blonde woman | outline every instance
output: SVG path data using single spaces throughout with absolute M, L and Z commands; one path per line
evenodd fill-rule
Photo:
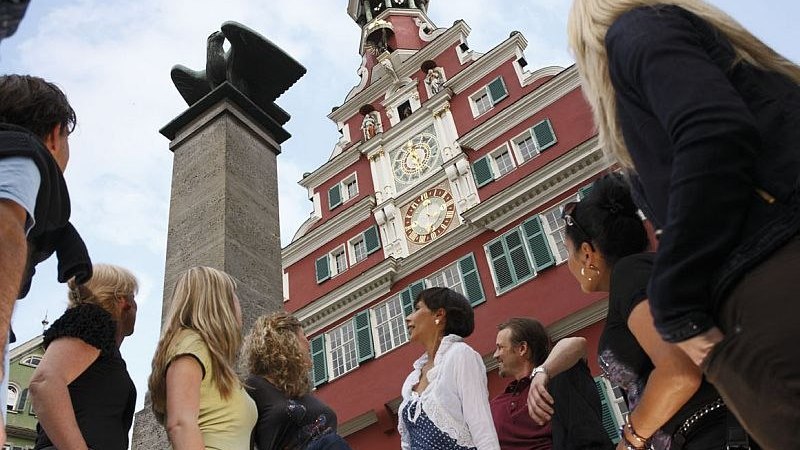
M 308 375 L 311 365 L 309 343 L 298 320 L 284 311 L 257 318 L 249 335 L 245 338 L 244 357 L 250 375 L 246 383 L 248 392 L 255 400 L 258 410 L 258 422 L 255 428 L 254 437 L 258 450 L 276 450 L 318 448 L 335 449 L 348 449 L 346 443 L 336 434 L 337 418 L 334 411 L 310 393 L 311 387 Z
M 39 421 L 35 449 L 92 449 L 126 450 L 136 399 L 136 390 L 119 351 L 123 339 L 133 333 L 137 309 L 135 298 L 137 287 L 136 278 L 127 270 L 113 265 L 97 264 L 93 268 L 93 277 L 83 285 L 77 285 L 74 279 L 69 280 L 68 309 L 44 334 L 45 354 L 32 377 L 29 389 L 32 401 Z
M 181 275 L 176 284 L 159 343 L 153 361 L 148 385 L 156 415 L 165 427 L 174 450 L 196 449 L 243 450 L 250 448 L 252 430 L 256 420 L 255 404 L 242 387 L 234 369 L 241 342 L 242 317 L 233 279 L 224 272 L 208 267 L 194 267 Z
M 772 449 L 797 448 L 800 436 L 800 357 L 796 348 L 799 278 L 795 274 L 800 258 L 800 196 L 798 178 L 800 171 L 800 68 L 773 51 L 723 12 L 700 0 L 574 0 L 569 22 L 569 37 L 584 84 L 584 92 L 593 109 L 601 145 L 635 173 L 634 192 L 640 206 L 662 232 L 648 289 L 650 306 L 657 330 L 665 340 L 678 344 L 715 384 L 725 401 L 762 446 Z M 650 423 L 632 423 L 638 434 L 647 439 L 656 428 Z

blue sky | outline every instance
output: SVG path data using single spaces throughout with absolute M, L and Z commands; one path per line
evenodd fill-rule
M 0 43 L 0 73 L 34 73 L 58 84 L 65 90 L 78 115 L 79 126 L 71 138 L 72 158 L 66 173 L 73 202 L 73 221 L 85 238 L 94 261 L 122 265 L 132 270 L 140 280 L 137 332 L 123 343 L 122 350 L 139 393 L 139 409 L 143 401 L 151 358 L 159 333 L 172 160 L 167 141 L 157 130 L 187 108 L 168 77 L 171 66 L 178 63 L 198 69 L 205 65 L 205 38 L 225 20 L 235 20 L 253 28 L 289 52 L 308 69 L 308 74 L 276 102 L 293 116 L 286 128 L 294 136 L 285 143 L 278 159 L 282 241 L 285 246 L 312 209 L 304 189 L 296 184 L 303 172 L 312 171 L 328 159 L 338 136 L 335 125 L 326 118 L 332 107 L 340 104 L 357 81 L 359 29 L 346 13 L 346 0 L 285 1 L 271 0 L 231 0 L 223 2 L 203 0 L 89 0 L 59 1 L 33 0 L 16 35 Z M 431 0 L 429 16 L 441 28 L 463 18 L 472 29 L 469 42 L 473 50 L 485 52 L 508 37 L 511 30 L 521 31 L 530 42 L 526 54 L 530 69 L 553 65 L 570 66 L 565 30 L 569 0 Z M 715 4 L 727 11 L 764 41 L 795 62 L 800 61 L 800 29 L 796 25 L 800 3 L 790 0 L 755 2 L 744 0 L 713 0 Z M 65 287 L 57 283 L 54 260 L 39 267 L 30 295 L 18 303 L 13 322 L 20 344 L 42 332 L 41 321 L 46 314 L 52 323 L 66 308 Z

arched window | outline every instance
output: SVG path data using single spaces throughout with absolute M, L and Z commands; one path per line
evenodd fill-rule
M 21 361 L 21 364 L 24 365 L 32 367 L 37 367 L 41 361 L 42 357 L 39 355 L 29 355 Z
M 14 410 L 17 402 L 18 394 L 18 388 L 13 385 L 8 385 L 7 406 L 7 410 L 11 411 Z

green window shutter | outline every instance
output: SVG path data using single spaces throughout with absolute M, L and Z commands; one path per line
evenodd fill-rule
M 584 186 L 578 190 L 578 196 L 579 200 L 582 200 L 587 197 L 593 188 L 593 183 L 587 184 L 589 185 Z
M 526 253 L 519 228 L 516 228 L 504 235 L 503 239 L 506 246 L 516 282 L 526 279 L 534 274 L 533 269 L 530 264 L 527 253 Z
M 599 376 L 594 378 L 597 390 L 600 397 L 602 422 L 603 426 L 609 437 L 615 444 L 620 440 L 617 420 L 611 409 L 611 403 L 608 397 L 602 377 Z
M 316 260 L 316 279 L 318 284 L 330 278 L 330 274 L 329 261 L 328 255 L 326 254 Z
M 500 238 L 491 243 L 487 246 L 489 255 L 494 273 L 495 281 L 498 291 L 501 291 L 514 285 L 516 281 L 512 272 L 510 262 L 502 238 Z
M 356 314 L 354 321 L 355 321 L 355 328 L 357 344 L 358 362 L 360 363 L 365 361 L 374 357 L 374 350 L 372 340 L 372 330 L 369 309 Z
M 337 184 L 331 188 L 328 193 L 329 209 L 333 209 L 342 203 L 341 184 Z
M 533 126 L 532 131 L 537 143 L 538 150 L 542 151 L 556 144 L 557 140 L 551 123 L 549 119 L 546 119 Z
M 412 304 L 417 298 L 418 294 L 424 290 L 425 288 L 424 280 L 419 280 L 409 285 L 409 290 L 411 297 Z
M 22 390 L 20 395 L 19 396 L 17 404 L 16 410 L 21 412 L 24 411 L 27 401 L 28 394 L 28 390 L 27 388 Z
M 459 269 L 460 269 L 464 285 L 464 290 L 469 301 L 473 307 L 486 301 L 476 264 L 474 256 L 471 252 L 470 254 L 459 260 Z
M 534 261 L 535 270 L 540 271 L 555 264 L 555 259 L 551 251 L 547 237 L 544 232 L 540 216 L 537 215 L 523 223 L 523 228 L 530 252 Z
M 364 240 L 366 248 L 367 254 L 373 253 L 382 247 L 381 246 L 378 230 L 376 225 L 374 225 L 368 229 L 364 233 Z
M 481 187 L 485 185 L 494 180 L 494 177 L 488 155 L 476 160 L 473 164 L 473 173 L 476 183 L 477 187 Z
M 499 77 L 494 80 L 488 84 L 488 88 L 491 99 L 493 104 L 496 104 L 508 96 L 508 94 L 504 83 L 502 77 Z
M 325 335 L 321 334 L 311 339 L 310 346 L 313 366 L 312 370 L 313 374 L 313 382 L 315 387 L 327 381 L 328 377 L 326 364 L 325 345 Z
M 410 289 L 407 288 L 400 293 L 400 298 L 403 309 L 406 317 L 413 312 L 414 304 Z

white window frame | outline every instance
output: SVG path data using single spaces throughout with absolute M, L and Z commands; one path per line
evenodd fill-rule
M 523 164 L 534 159 L 539 156 L 541 152 L 538 146 L 530 128 L 522 133 L 516 136 L 511 140 L 513 151 L 515 158 L 519 165 Z M 533 146 L 536 151 L 536 153 L 526 160 L 520 147 L 519 143 L 527 139 L 530 139 Z
M 508 86 L 505 80 L 502 76 L 498 76 L 471 94 L 469 96 L 469 103 L 474 118 L 481 116 L 491 110 L 501 101 L 509 96 Z M 499 79 L 500 79 L 506 92 L 506 96 L 496 101 L 493 99 L 488 86 Z M 488 99 L 489 107 L 482 112 L 478 107 L 478 99 L 485 97 Z
M 21 394 L 21 389 L 17 385 L 13 383 L 9 383 L 7 389 L 7 397 L 6 412 L 12 412 L 17 410 L 17 403 L 19 399 L 19 395 Z M 14 392 L 13 397 L 11 393 L 12 388 Z
M 30 367 L 37 368 L 42 359 L 42 355 L 29 355 L 25 357 L 25 358 L 21 360 L 20 364 L 23 365 Z M 31 361 L 36 360 L 35 363 Z
M 330 277 L 332 278 L 346 271 L 349 267 L 349 263 L 348 259 L 347 252 L 344 245 L 340 245 L 328 253 Z M 336 258 L 340 254 L 344 254 L 345 267 L 339 271 Z
M 490 157 L 490 164 L 494 175 L 494 179 L 496 180 L 515 170 L 518 166 L 513 155 L 511 150 L 507 144 L 500 145 L 501 146 L 489 153 Z M 497 163 L 497 157 L 503 154 L 503 153 L 507 153 L 509 159 L 511 163 L 511 168 L 505 172 L 501 173 L 500 167 Z
M 425 288 L 438 287 L 446 287 L 455 291 L 465 296 L 467 296 L 464 286 L 464 280 L 459 265 L 459 261 L 455 261 L 455 262 L 430 275 L 425 278 Z M 454 274 L 458 282 L 453 284 L 445 283 L 442 284 L 436 283 L 433 280 L 442 275 L 444 279 L 447 279 L 446 273 Z
M 469 96 L 470 104 L 472 110 L 473 116 L 477 118 L 482 115 L 491 110 L 495 106 L 492 102 L 490 93 L 489 93 L 487 85 L 482 88 Z M 485 110 L 481 111 L 480 104 L 483 103 L 478 101 L 483 98 L 485 98 L 489 106 Z
M 405 313 L 402 303 L 401 295 L 399 293 L 370 309 L 370 315 L 372 332 L 376 358 L 393 350 L 400 347 L 409 341 L 409 337 L 405 323 Z M 395 303 L 400 313 L 392 316 L 387 313 L 387 319 L 379 324 L 378 310 L 382 308 L 390 308 L 389 303 Z M 385 349 L 382 348 L 380 328 L 385 325 L 387 328 L 390 345 Z
M 351 267 L 357 264 L 362 261 L 367 259 L 368 255 L 364 233 L 360 233 L 360 234 L 353 238 L 348 241 L 349 259 L 349 263 Z M 358 259 L 358 255 L 356 250 L 356 246 L 360 243 L 363 247 L 363 259 Z
M 355 197 L 359 195 L 359 188 L 358 183 L 357 174 L 355 171 L 341 182 L 342 203 L 345 203 Z M 355 185 L 355 193 L 353 194 L 350 193 L 347 185 L 352 183 L 356 184 Z
M 358 345 L 354 320 L 349 320 L 340 326 L 326 333 L 325 344 L 327 352 L 326 357 L 326 361 L 329 371 L 328 382 L 340 377 L 358 368 Z M 341 372 L 336 374 L 337 368 L 334 364 L 334 352 L 342 358 Z M 339 340 L 341 337 L 341 341 L 334 349 L 334 340 Z M 349 328 L 351 339 L 348 340 L 346 335 Z
M 547 236 L 551 251 L 556 261 L 556 265 L 560 265 L 569 259 L 568 249 L 566 248 L 565 223 L 561 218 L 561 214 L 565 204 L 573 200 L 572 198 L 568 198 L 558 204 L 540 214 L 542 225 Z M 561 227 L 554 229 L 551 224 L 548 215 L 552 214 L 556 222 Z M 564 246 L 564 251 L 565 255 L 562 255 L 558 244 L 560 238 Z

